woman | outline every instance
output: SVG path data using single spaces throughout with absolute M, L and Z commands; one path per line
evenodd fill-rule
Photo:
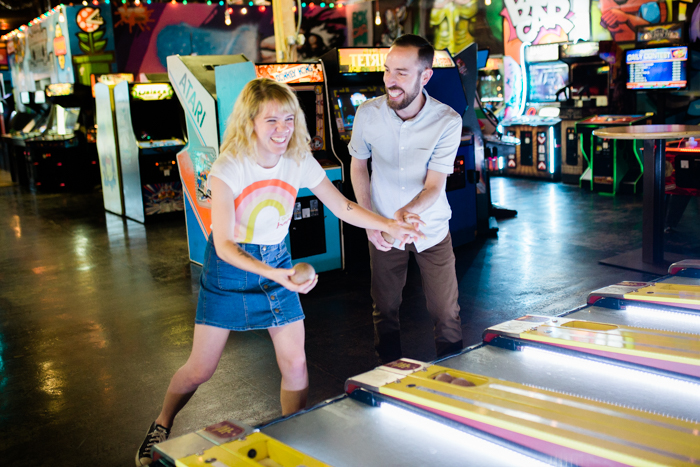
M 298 189 L 307 187 L 339 218 L 356 226 L 384 231 L 406 243 L 411 242 L 422 234 L 408 223 L 386 219 L 347 200 L 329 181 L 320 165 L 308 151 L 310 139 L 302 111 L 292 90 L 287 86 L 268 79 L 258 79 L 248 83 L 240 94 L 228 123 L 219 158 L 214 162 L 209 175 L 209 186 L 212 196 L 212 233 L 206 248 L 195 325 L 193 348 L 188 361 L 175 373 L 167 390 L 161 412 L 150 428 L 136 456 L 136 466 L 151 464 L 151 446 L 168 438 L 175 415 L 184 407 L 199 385 L 209 380 L 217 367 L 230 331 L 267 329 L 271 337 L 282 376 L 280 398 L 283 416 L 305 407 L 308 390 L 308 379 L 304 346 L 305 333 L 298 293 L 308 293 L 317 283 L 318 275 L 301 284 L 292 282 L 291 259 L 284 242 L 293 214 Z M 421 223 L 416 215 L 410 222 Z

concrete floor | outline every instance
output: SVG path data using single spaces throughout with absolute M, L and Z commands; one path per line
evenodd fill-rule
M 184 220 L 145 226 L 104 212 L 101 194 L 33 194 L 17 187 L 0 187 L 0 464 L 11 466 L 133 465 L 134 454 L 147 428 L 157 414 L 171 375 L 186 359 L 190 351 L 199 270 L 188 262 Z M 496 178 L 492 184 L 493 202 L 518 210 L 518 217 L 500 222 L 498 237 L 479 240 L 456 250 L 465 345 L 477 344 L 485 327 L 529 313 L 556 314 L 583 304 L 589 291 L 622 280 L 647 280 L 655 277 L 597 264 L 598 260 L 641 246 L 642 196 L 605 197 L 580 191 L 577 187 L 544 182 Z M 345 378 L 374 367 L 368 273 L 322 273 L 316 290 L 301 299 L 306 313 L 307 346 L 312 404 L 342 393 Z M 279 376 L 270 339 L 265 332 L 232 333 L 217 373 L 194 397 L 175 422 L 174 437 L 228 418 L 254 425 L 278 416 Z M 418 273 L 412 264 L 402 310 L 403 344 L 406 357 L 429 361 L 435 356 Z M 700 202 L 693 199 L 676 231 L 667 235 L 667 250 L 700 258 Z

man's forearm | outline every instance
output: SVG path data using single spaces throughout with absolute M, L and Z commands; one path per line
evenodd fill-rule
M 365 161 L 364 163 L 353 160 L 351 163 L 351 181 L 357 202 L 363 208 L 370 210 L 372 209 L 371 202 L 369 172 Z
M 421 213 L 433 205 L 437 200 L 440 193 L 441 187 L 425 187 L 408 203 L 401 210 L 417 214 Z

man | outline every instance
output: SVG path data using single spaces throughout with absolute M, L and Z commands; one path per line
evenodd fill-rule
M 386 58 L 384 78 L 386 95 L 367 101 L 360 106 L 356 114 L 349 151 L 353 158 L 351 164 L 351 181 L 359 204 L 384 216 L 414 222 L 419 217 L 426 223 L 422 228 L 425 238 L 403 248 L 394 248 L 377 230 L 367 230 L 372 271 L 373 316 L 375 332 L 375 347 L 381 361 L 386 363 L 401 358 L 399 309 L 406 280 L 409 252 L 413 252 L 420 268 L 429 314 L 434 324 L 434 336 L 438 358 L 462 350 L 462 337 L 454 256 L 448 224 L 451 214 L 445 191 L 446 177 L 453 172 L 454 161 L 461 137 L 461 118 L 454 110 L 430 97 L 424 89 L 432 74 L 433 48 L 425 39 L 415 35 L 404 35 L 395 40 Z M 371 183 L 367 161 L 372 158 Z

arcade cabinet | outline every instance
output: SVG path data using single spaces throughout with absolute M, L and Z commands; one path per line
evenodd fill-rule
M 524 52 L 526 95 L 526 114 L 501 120 L 502 134 L 520 139 L 520 145 L 516 147 L 514 153 L 507 155 L 502 174 L 506 176 L 526 177 L 554 181 L 558 181 L 561 176 L 561 121 L 557 104 L 559 91 L 567 87 L 569 80 L 569 68 L 566 63 L 559 61 L 559 44 L 547 44 L 526 47 Z
M 94 139 L 91 143 L 89 130 L 94 126 L 93 105 L 89 87 L 67 83 L 56 83 L 47 85 L 44 91 L 36 91 L 36 96 L 51 104 L 47 124 L 41 134 L 26 140 L 27 150 L 27 166 L 30 187 L 42 190 L 91 189 L 99 185 L 100 175 L 97 154 Z
M 572 184 L 578 184 L 582 174 L 589 167 L 587 158 L 582 156 L 577 135 L 577 121 L 595 114 L 608 113 L 608 104 L 611 97 L 611 80 L 610 65 L 601 57 L 609 55 L 608 49 L 616 47 L 612 41 L 607 42 L 588 42 L 566 43 L 559 45 L 559 52 L 560 60 L 568 64 L 570 69 L 569 84 L 564 93 L 567 99 L 561 102 L 560 118 L 562 118 L 562 182 Z
M 638 141 L 614 140 L 602 139 L 591 134 L 594 130 L 602 127 L 652 124 L 652 118 L 648 115 L 594 115 L 576 123 L 575 130 L 578 137 L 580 151 L 586 168 L 580 179 L 579 185 L 583 188 L 590 188 L 592 192 L 607 193 L 614 195 L 619 191 L 623 182 L 629 186 L 629 192 L 635 193 L 641 180 L 643 172 L 643 161 Z
M 29 179 L 26 159 L 28 152 L 26 145 L 26 140 L 41 134 L 40 128 L 45 128 L 50 109 L 47 105 L 34 102 L 35 98 L 34 94 L 27 91 L 15 93 L 16 109 L 11 114 L 7 124 L 6 132 L 2 137 L 6 152 L 8 156 L 12 181 L 23 186 L 29 186 Z
M 130 83 L 126 81 L 119 82 L 113 89 L 115 118 L 119 149 L 125 216 L 142 223 L 163 218 L 183 215 L 184 207 L 181 184 L 176 162 L 177 153 L 184 147 L 186 141 L 183 108 L 174 96 L 173 86 L 167 82 Z
M 167 66 L 169 79 L 184 111 L 187 130 L 187 144 L 178 154 L 176 160 L 183 186 L 189 255 L 190 261 L 199 265 L 203 263 L 205 249 L 211 229 L 210 193 L 207 188 L 207 179 L 211 166 L 218 156 L 227 121 L 236 99 L 245 85 L 256 76 L 254 64 L 242 55 L 181 56 L 174 55 L 167 58 Z
M 478 80 L 477 89 L 480 100 L 484 108 L 489 110 L 494 114 L 498 114 L 504 106 L 504 79 L 503 60 L 502 56 L 487 57 L 486 64 L 478 70 Z
M 305 116 L 307 128 L 311 137 L 311 152 L 323 167 L 329 180 L 339 186 L 342 182 L 342 167 L 330 147 L 330 133 L 324 74 L 320 63 L 274 63 L 256 65 L 256 77 L 261 78 L 269 78 L 289 85 L 295 93 Z M 286 240 L 293 264 L 302 261 L 310 263 L 318 273 L 342 268 L 340 221 L 309 189 L 305 188 L 298 191 L 294 209 L 294 213 Z
M 103 200 L 105 210 L 117 215 L 124 215 L 125 211 L 117 130 L 115 110 L 114 87 L 122 81 L 133 81 L 133 74 L 106 74 L 93 78 L 93 92 L 96 110 L 95 117 L 97 128 L 96 141 L 101 177 Z

